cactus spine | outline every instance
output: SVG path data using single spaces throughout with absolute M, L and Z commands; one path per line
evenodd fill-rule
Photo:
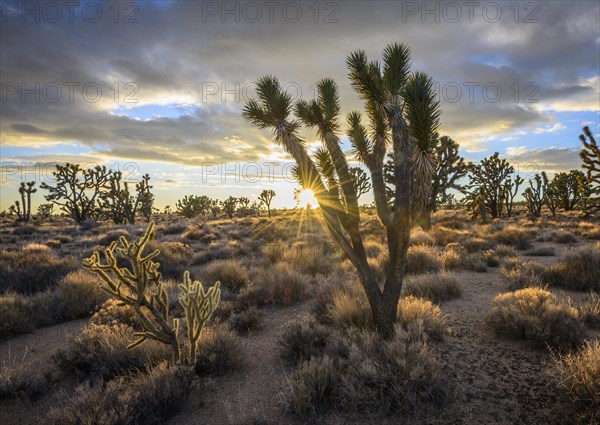
M 187 271 L 184 275 L 184 283 L 179 285 L 181 292 L 178 299 L 184 309 L 187 329 L 186 352 L 182 349 L 179 336 L 180 324 L 178 319 L 173 319 L 172 327 L 169 322 L 169 299 L 158 270 L 160 264 L 154 260 L 161 251 L 156 250 L 146 255 L 143 253 L 147 244 L 154 234 L 154 223 L 150 223 L 149 227 L 137 242 L 128 242 L 124 236 L 111 244 L 104 252 L 106 263 L 102 263 L 99 252 L 95 251 L 91 257 L 83 260 L 83 267 L 101 276 L 100 287 L 114 298 L 132 307 L 142 323 L 144 331 L 134 333 L 138 340 L 129 345 L 130 349 L 142 344 L 147 339 L 159 341 L 172 347 L 175 362 L 185 365 L 193 365 L 197 359 L 198 341 L 205 323 L 212 314 L 220 299 L 220 283 L 218 282 L 206 291 L 199 281 L 192 282 Z M 130 261 L 131 269 L 117 266 L 117 255 Z

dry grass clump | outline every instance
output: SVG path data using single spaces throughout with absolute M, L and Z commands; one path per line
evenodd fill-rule
M 577 240 L 575 236 L 571 233 L 566 231 L 560 230 L 553 233 L 553 237 L 554 241 L 560 244 L 573 244 L 577 242 Z
M 386 341 L 381 339 L 373 333 L 365 330 L 351 332 L 341 340 L 343 356 L 338 363 L 328 356 L 324 356 L 305 360 L 287 377 L 281 396 L 284 405 L 287 410 L 300 415 L 312 414 L 332 406 L 344 409 L 377 415 L 384 415 L 392 411 L 404 415 L 409 415 L 428 403 L 441 404 L 447 400 L 449 392 L 441 363 L 431 350 L 426 335 L 419 326 L 414 326 L 408 331 L 397 326 L 393 339 Z
M 436 243 L 434 239 L 431 236 L 419 229 L 417 230 L 413 229 L 410 236 L 410 245 L 419 245 L 434 246 Z
M 424 298 L 436 303 L 460 297 L 461 293 L 461 289 L 456 276 L 448 271 L 443 271 L 436 273 L 428 273 L 423 275 L 409 276 L 406 280 L 403 286 L 403 294 L 407 296 L 411 295 L 420 298 Z
M 451 243 L 461 243 L 467 236 L 469 232 L 454 229 L 442 226 L 435 226 L 430 230 L 429 234 L 433 239 L 436 245 L 441 246 L 446 246 Z
M 544 274 L 544 281 L 551 285 L 567 289 L 583 291 L 600 291 L 600 250 L 585 248 L 573 253 L 569 254 L 562 259 L 552 264 Z
M 160 250 L 159 256 L 154 260 L 161 264 L 159 270 L 164 277 L 170 278 L 181 279 L 184 271 L 185 271 L 191 255 L 189 251 L 189 246 L 181 242 L 158 242 L 155 240 L 151 240 L 147 246 L 147 253 L 151 252 L 156 249 Z
M 592 292 L 581 302 L 577 308 L 580 316 L 583 322 L 589 326 L 595 328 L 600 328 L 600 297 L 597 293 Z
M 370 239 L 365 239 L 364 245 L 365 251 L 368 257 L 372 258 L 379 257 L 383 253 L 385 253 L 387 248 L 380 242 L 376 240 Z
M 587 341 L 577 352 L 555 357 L 555 367 L 558 377 L 559 384 L 566 390 L 569 397 L 573 403 L 573 413 L 578 420 L 578 423 L 598 423 L 600 417 L 600 340 L 596 339 L 591 341 Z
M 43 373 L 29 369 L 25 364 L 12 364 L 8 366 L 5 364 L 0 367 L 0 401 L 5 399 L 25 397 L 33 399 L 47 392 L 49 386 L 49 382 L 51 378 L 50 373 Z
M 313 358 L 304 361 L 285 379 L 284 388 L 280 393 L 280 397 L 286 411 L 299 415 L 313 415 L 330 405 L 334 400 L 334 396 L 337 385 L 338 372 L 334 365 L 333 360 L 327 356 L 317 358 Z
M 283 259 L 293 265 L 294 269 L 302 273 L 314 276 L 318 274 L 328 274 L 331 270 L 332 257 L 326 252 L 321 245 L 312 245 L 301 243 L 297 243 L 285 251 Z
M 437 271 L 441 269 L 442 265 L 439 254 L 435 248 L 430 247 L 423 245 L 409 247 L 407 256 L 406 274 L 418 274 Z
M 33 242 L 26 244 L 23 248 L 24 251 L 34 251 L 51 252 L 51 251 L 50 247 L 44 244 Z
M 114 229 L 102 234 L 98 236 L 95 243 L 102 246 L 106 246 L 110 245 L 113 241 L 118 241 L 121 236 L 125 237 L 127 240 L 131 239 L 131 234 L 125 229 L 120 228 L 118 229 Z
M 164 360 L 168 360 L 173 357 L 169 346 L 156 341 L 148 341 L 131 350 L 127 349 L 128 345 L 135 340 L 133 329 L 123 324 L 113 325 L 99 325 L 91 324 L 84 327 L 80 335 L 70 339 L 70 344 L 65 348 L 59 349 L 53 356 L 54 361 L 60 369 L 70 374 L 81 378 L 98 377 L 109 379 L 116 375 L 120 375 L 132 370 L 142 370 L 149 365 L 154 365 Z
M 228 321 L 229 328 L 239 333 L 237 334 L 245 335 L 254 330 L 261 329 L 264 317 L 263 311 L 252 305 L 251 307 L 238 313 L 232 314 Z
M 5 251 L 0 251 L 0 293 L 8 291 L 13 291 L 25 294 L 30 294 L 44 290 L 53 286 L 64 276 L 70 272 L 77 269 L 78 265 L 76 259 L 72 257 L 59 257 L 54 254 L 48 249 L 44 250 L 22 251 L 13 252 Z
M 264 304 L 277 303 L 286 305 L 296 303 L 307 298 L 309 277 L 292 269 L 290 265 L 285 263 L 278 263 L 271 267 L 259 270 L 254 278 L 254 284 L 249 288 L 257 294 L 267 295 L 267 299 L 263 300 Z
M 97 307 L 103 303 L 109 298 L 108 294 L 101 289 L 95 276 L 83 270 L 68 273 L 59 283 L 56 289 L 53 305 L 48 306 L 51 314 L 54 315 L 55 321 L 59 321 L 72 320 L 90 316 Z
M 519 255 L 518 254 L 514 247 L 509 245 L 499 244 L 493 250 L 496 256 L 502 259 L 502 258 L 511 257 L 516 257 Z
M 317 322 L 314 316 L 305 315 L 287 323 L 278 341 L 281 348 L 281 357 L 288 362 L 295 364 L 304 360 L 309 360 L 312 358 L 316 358 L 322 355 L 331 337 L 331 331 L 326 327 Z
M 69 398 L 64 394 L 59 399 L 59 404 L 51 409 L 48 416 L 49 423 L 55 425 L 93 425 L 98 424 L 107 425 L 140 424 L 152 425 L 162 423 L 177 413 L 186 401 L 193 383 L 192 377 L 190 373 L 181 369 L 170 366 L 166 363 L 162 363 L 153 368 L 148 368 L 146 371 L 117 378 L 107 382 L 98 382 L 94 384 L 87 382 L 80 385 L 75 389 L 75 394 Z
M 142 330 L 143 328 L 142 324 L 133 307 L 124 304 L 114 298 L 110 298 L 100 306 L 96 312 L 91 316 L 91 323 L 98 325 L 113 325 L 124 324 L 137 330 Z
M 234 260 L 225 260 L 223 261 L 216 261 L 209 264 L 206 269 L 206 273 L 213 282 L 220 281 L 222 286 L 233 292 L 238 292 L 249 284 L 250 279 L 246 270 L 240 263 Z
M 540 257 L 549 256 L 554 256 L 556 255 L 556 251 L 554 247 L 550 246 L 544 246 L 540 247 L 534 248 L 533 249 L 524 253 L 524 255 L 529 256 L 542 256 Z
M 557 301 L 555 295 L 545 290 L 538 288 L 527 288 L 512 292 L 501 294 L 495 297 L 491 309 L 486 318 L 486 322 L 494 329 L 497 334 L 518 339 L 524 339 L 561 348 L 567 348 L 576 344 L 583 338 L 585 331 L 584 327 L 575 308 Z
M 239 369 L 244 363 L 244 355 L 242 351 L 242 341 L 240 337 L 225 324 L 216 324 L 205 329 L 201 335 L 199 345 L 201 347 L 195 367 L 195 374 L 203 376 L 214 376 L 221 375 L 229 371 Z
M 441 340 L 449 331 L 445 317 L 442 313 L 441 309 L 430 301 L 412 296 L 408 296 L 399 300 L 397 312 L 397 324 L 404 329 L 409 329 L 416 324 L 422 327 L 423 332 L 428 335 L 431 339 L 437 340 Z
M 512 246 L 519 250 L 525 250 L 531 248 L 531 243 L 535 235 L 534 231 L 530 229 L 526 230 L 512 225 L 510 225 L 494 232 L 491 236 L 494 241 L 498 243 Z
M 263 246 L 262 251 L 263 255 L 267 258 L 269 262 L 274 263 L 280 261 L 283 257 L 288 248 L 287 244 L 281 241 L 276 241 L 267 243 Z
M 23 333 L 31 332 L 37 325 L 37 321 L 33 313 L 33 303 L 31 298 L 17 293 L 10 292 L 0 296 L 0 339 Z
M 528 287 L 542 287 L 543 285 L 542 277 L 541 277 L 546 269 L 546 267 L 534 261 L 528 261 L 524 262 L 516 258 L 508 258 L 503 262 L 499 272 L 499 274 L 509 282 L 509 289 L 512 290 L 522 289 Z
M 167 235 L 180 234 L 186 230 L 186 225 L 182 223 L 173 223 L 168 225 L 161 229 L 156 228 L 158 232 L 160 229 L 160 231 L 163 235 Z
M 357 282 L 353 282 L 346 286 L 333 289 L 329 303 L 326 308 L 326 313 L 327 321 L 337 328 L 345 329 L 353 327 L 360 328 L 372 327 L 372 316 L 368 301 L 361 285 Z

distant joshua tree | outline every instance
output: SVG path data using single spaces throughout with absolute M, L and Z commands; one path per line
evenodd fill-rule
M 264 204 L 267 209 L 269 219 L 271 216 L 271 203 L 276 194 L 275 191 L 271 190 L 263 190 L 260 195 L 258 199 L 262 204 Z
M 36 185 L 35 181 L 31 181 L 26 183 L 21 181 L 18 191 L 21 198 L 21 202 L 15 201 L 14 205 L 10 207 L 10 210 L 17 215 L 17 219 L 22 222 L 29 223 L 31 216 L 31 194 L 37 192 L 37 190 L 34 186 Z

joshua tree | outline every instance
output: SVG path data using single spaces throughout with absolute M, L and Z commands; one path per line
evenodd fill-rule
M 272 200 L 276 194 L 275 195 L 275 191 L 271 190 L 263 190 L 260 195 L 258 199 L 262 203 L 266 206 L 269 219 L 271 216 L 271 209 L 270 207 Z
M 237 199 L 239 206 L 238 211 L 241 215 L 246 216 L 249 214 L 250 210 L 250 199 L 249 199 L 245 197 L 241 197 Z
M 398 303 L 406 265 L 410 231 L 414 221 L 431 192 L 431 180 L 434 168 L 432 157 L 435 132 L 439 123 L 439 105 L 435 98 L 432 80 L 424 73 L 410 73 L 410 49 L 403 44 L 392 44 L 384 49 L 382 65 L 377 61 L 369 62 L 364 51 L 355 51 L 347 59 L 351 83 L 364 102 L 371 125 L 368 133 L 359 111 L 348 114 L 348 134 L 357 159 L 367 166 L 370 172 L 377 212 L 386 232 L 389 258 L 385 279 L 381 286 L 367 259 L 360 230 L 360 212 L 352 176 L 345 156 L 340 146 L 339 101 L 337 86 L 333 80 L 325 79 L 317 83 L 317 99 L 310 101 L 298 101 L 294 108 L 290 95 L 284 91 L 276 77 L 266 76 L 257 81 L 258 100 L 248 100 L 243 113 L 245 118 L 259 128 L 272 128 L 275 142 L 283 146 L 296 162 L 303 187 L 312 190 L 319 204 L 324 226 L 357 270 L 359 279 L 368 299 L 376 328 L 385 339 L 393 335 Z M 298 135 L 301 122 L 316 129 L 333 168 L 336 182 L 329 181 L 329 176 L 321 174 L 318 166 L 308 153 L 305 140 Z M 395 198 L 392 206 L 388 205 L 383 172 L 384 159 L 389 145 L 392 151 L 395 180 Z M 289 117 L 293 109 L 297 118 Z
M 525 180 L 518 175 L 513 178 L 509 178 L 505 181 L 503 191 L 503 197 L 505 201 L 507 216 L 511 218 L 514 203 L 514 199 L 518 193 L 518 190 L 520 186 Z
M 217 216 L 221 211 L 220 203 L 219 203 L 218 199 L 215 199 L 210 201 L 210 208 L 209 206 L 210 211 L 213 216 L 213 218 L 216 218 Z
M 45 219 L 49 218 L 53 214 L 54 204 L 50 203 L 43 203 L 45 204 L 40 204 L 38 207 L 37 213 L 37 217 L 41 219 Z
M 557 209 L 558 209 L 560 200 L 559 197 L 558 192 L 554 186 L 550 183 L 548 178 L 545 172 L 542 172 L 541 174 L 543 182 L 543 186 L 545 191 L 544 202 L 545 204 L 551 212 L 552 216 L 555 217 Z
M 153 187 L 149 185 L 150 176 L 145 174 L 140 182 L 136 184 L 136 192 L 135 197 L 130 193 L 128 183 L 122 181 L 122 173 L 119 171 L 112 173 L 108 181 L 109 189 L 100 193 L 100 207 L 104 215 L 109 216 L 115 224 L 122 224 L 126 222 L 130 224 L 135 224 L 135 219 L 139 210 L 146 218 L 149 221 L 152 211 L 154 197 L 150 190 Z
M 541 211 L 545 201 L 545 195 L 547 187 L 547 178 L 545 179 L 539 174 L 536 173 L 533 179 L 529 180 L 529 188 L 526 188 L 523 194 L 526 200 L 526 204 L 531 220 L 534 221 L 541 216 Z
M 353 183 L 355 190 L 357 194 L 357 200 L 364 194 L 368 193 L 372 187 L 367 174 L 359 167 L 353 167 L 349 169 L 353 179 Z
M 45 196 L 46 200 L 60 206 L 62 210 L 78 223 L 85 221 L 94 211 L 99 196 L 106 187 L 112 173 L 104 166 L 97 166 L 92 169 L 83 169 L 77 164 L 66 163 L 64 166 L 59 164 L 56 165 L 56 169 L 53 173 L 55 181 L 55 187 L 43 182 L 40 187 L 47 190 L 51 193 Z
M 559 202 L 559 206 L 563 208 L 566 211 L 573 210 L 577 204 L 581 199 L 581 195 L 579 192 L 579 185 L 578 178 L 586 176 L 580 170 L 570 170 L 570 173 L 557 173 L 554 177 L 551 183 Z
M 210 209 L 211 203 L 211 199 L 207 196 L 204 195 L 200 196 L 191 195 L 189 196 L 185 195 L 184 198 L 176 202 L 177 212 L 183 216 L 187 218 L 193 218 L 199 215 L 206 215 Z
M 583 168 L 587 170 L 587 181 L 589 185 L 589 194 L 590 198 L 594 199 L 595 203 L 588 203 L 586 206 L 586 213 L 596 213 L 600 212 L 600 205 L 597 198 L 600 197 L 600 149 L 589 127 L 585 126 L 583 129 L 583 133 L 579 137 L 583 145 L 583 149 L 580 153 L 580 156 L 583 162 Z
M 21 198 L 21 202 L 15 200 L 15 204 L 8 209 L 17 215 L 17 220 L 22 222 L 29 223 L 31 216 L 31 194 L 37 192 L 37 190 L 34 186 L 36 185 L 35 181 L 31 181 L 26 183 L 21 181 L 18 191 Z
M 238 199 L 232 196 L 229 196 L 226 200 L 222 201 L 221 202 L 221 210 L 229 217 L 227 218 L 232 218 L 236 211 L 237 206 L 238 202 Z
M 511 166 L 508 161 L 499 157 L 499 153 L 495 152 L 492 156 L 482 159 L 479 164 L 470 163 L 469 168 L 470 188 L 475 190 L 474 195 L 475 197 L 482 187 L 485 192 L 485 201 L 487 210 L 493 219 L 501 217 L 505 200 L 508 195 L 506 188 L 509 176 L 514 173 L 514 167 Z

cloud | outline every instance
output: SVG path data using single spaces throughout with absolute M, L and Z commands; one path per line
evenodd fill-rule
M 566 126 L 560 123 L 555 123 L 554 125 L 541 128 L 537 128 L 532 132 L 536 134 L 550 133 L 554 133 L 558 132 L 567 128 Z
M 581 167 L 581 161 L 579 157 L 580 148 L 563 148 L 551 147 L 543 149 L 529 149 L 525 146 L 518 147 L 510 147 L 506 149 L 508 159 L 511 163 L 516 164 L 516 168 L 520 169 L 530 177 L 536 172 L 546 171 L 548 173 L 554 173 L 568 171 L 572 169 L 577 169 Z

